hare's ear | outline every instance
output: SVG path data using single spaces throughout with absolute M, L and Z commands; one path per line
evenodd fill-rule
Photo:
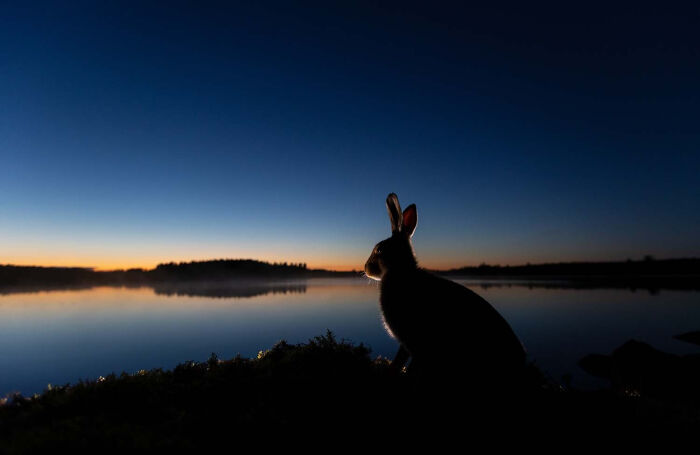
M 404 211 L 402 217 L 402 232 L 411 237 L 415 230 L 417 223 L 417 210 L 415 204 L 410 204 Z
M 401 231 L 402 221 L 403 223 L 403 217 L 399 203 L 398 198 L 395 193 L 390 193 L 387 198 L 386 203 L 391 223 L 392 233 L 396 233 Z

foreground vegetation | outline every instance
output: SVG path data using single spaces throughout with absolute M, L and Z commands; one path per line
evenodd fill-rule
M 493 433 L 518 434 L 531 438 L 550 439 L 554 434 L 581 437 L 646 435 L 651 428 L 656 434 L 697 429 L 696 418 L 671 407 L 645 404 L 643 397 L 615 394 L 611 392 L 578 392 L 566 389 L 545 380 L 536 367 L 530 366 L 517 391 L 498 391 L 442 389 L 414 374 L 394 371 L 386 359 L 372 358 L 366 346 L 336 340 L 330 332 L 298 346 L 280 342 L 254 359 L 236 358 L 221 361 L 214 354 L 205 362 L 186 362 L 169 371 L 158 369 L 131 374 L 111 375 L 92 381 L 83 381 L 71 386 L 54 387 L 35 397 L 12 396 L 0 409 L 0 454 L 52 449 L 163 448 L 193 449 L 226 441 L 234 446 L 265 432 L 264 446 L 284 443 L 279 434 L 297 434 L 309 440 L 332 434 L 350 441 L 368 444 L 378 436 L 439 434 L 441 439 L 475 437 Z

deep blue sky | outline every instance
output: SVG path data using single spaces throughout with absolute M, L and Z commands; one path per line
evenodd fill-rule
M 597 6 L 592 3 L 553 6 L 509 5 L 481 9 L 433 4 L 373 7 L 354 2 L 330 7 L 328 2 L 258 6 L 196 2 L 130 3 L 27 2 L 33 6 L 0 6 L 0 263 L 113 266 L 151 266 L 161 261 L 222 257 L 245 257 L 306 262 L 314 266 L 360 268 L 375 242 L 390 234 L 384 203 L 387 192 L 395 191 L 404 205 L 417 202 L 420 217 L 414 243 L 421 263 L 440 268 L 468 264 L 640 258 L 644 253 L 661 257 L 700 256 L 700 6 Z

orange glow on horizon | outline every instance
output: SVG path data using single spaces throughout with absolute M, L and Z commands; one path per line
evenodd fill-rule
M 138 268 L 147 270 L 152 269 L 161 263 L 176 262 L 202 261 L 224 259 L 250 259 L 268 262 L 286 262 L 291 263 L 306 262 L 308 269 L 323 269 L 339 271 L 346 271 L 361 270 L 365 262 L 354 264 L 350 262 L 338 263 L 327 261 L 305 261 L 301 259 L 290 260 L 277 258 L 253 257 L 245 257 L 211 257 L 171 259 L 155 259 L 143 261 L 132 260 L 126 261 L 100 261 L 88 258 L 81 258 L 31 257 L 13 258 L 3 257 L 0 265 L 55 267 L 70 267 L 89 268 L 100 271 L 124 270 Z
M 228 257 L 206 258 L 158 259 L 143 261 L 100 261 L 88 259 L 66 258 L 65 259 L 50 257 L 25 258 L 3 258 L 1 265 L 56 267 L 72 267 L 89 268 L 99 271 L 108 271 L 134 269 L 140 268 L 146 270 L 155 268 L 158 264 L 172 262 L 180 262 L 201 261 L 223 259 L 251 259 L 269 262 L 306 262 L 308 269 L 321 269 L 337 271 L 361 271 L 364 266 L 364 260 L 356 262 L 346 261 L 339 262 L 321 261 L 287 260 L 276 258 L 252 257 Z M 430 261 L 419 264 L 424 268 L 445 270 L 455 268 L 478 265 L 465 262 L 449 261 Z
M 0 259 L 0 264 L 23 266 L 76 267 L 91 268 L 98 271 L 123 270 L 134 268 L 149 270 L 162 263 L 200 261 L 223 259 L 251 259 L 270 262 L 306 263 L 309 269 L 322 269 L 340 271 L 362 271 L 367 257 L 365 251 L 357 252 L 353 250 L 325 252 L 320 251 L 310 254 L 295 250 L 273 252 L 246 250 L 219 248 L 214 247 L 203 251 L 186 248 L 175 251 L 117 251 L 113 250 L 103 251 L 78 251 L 75 255 L 65 250 L 52 252 L 35 250 L 28 254 L 20 250 L 5 253 Z M 419 263 L 421 267 L 436 270 L 444 270 L 468 266 L 477 266 L 484 262 L 493 265 L 511 265 L 543 262 L 559 262 L 561 258 L 544 257 L 538 258 L 506 258 L 501 256 L 486 258 L 461 258 L 454 254 L 441 255 L 437 254 L 422 260 L 419 254 Z M 212 250 L 220 250 L 220 254 Z

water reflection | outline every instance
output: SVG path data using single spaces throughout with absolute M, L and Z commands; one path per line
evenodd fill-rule
M 216 298 L 249 298 L 269 294 L 302 294 L 306 292 L 307 287 L 305 282 L 278 282 L 254 281 L 252 282 L 191 282 L 169 283 L 159 283 L 152 285 L 154 292 L 159 295 L 174 296 L 196 296 Z
M 155 368 L 168 368 L 187 360 L 204 360 L 214 351 L 223 359 L 240 354 L 249 358 L 283 338 L 292 343 L 303 342 L 330 329 L 339 337 L 368 344 L 375 355 L 393 356 L 397 344 L 383 329 L 379 313 L 377 284 L 363 279 L 339 278 L 288 282 L 262 282 L 245 285 L 228 283 L 122 287 L 100 287 L 87 289 L 7 288 L 0 290 L 0 396 L 12 391 L 29 394 L 43 390 L 48 383 L 61 384 L 116 372 Z M 657 295 L 620 289 L 578 289 L 555 283 L 538 283 L 456 279 L 484 296 L 507 319 L 528 350 L 528 356 L 557 380 L 566 374 L 573 374 L 575 385 L 591 384 L 590 378 L 577 365 L 578 360 L 590 353 L 607 353 L 631 338 L 647 342 L 662 350 L 679 354 L 696 352 L 696 346 L 672 338 L 676 334 L 697 330 L 700 319 L 700 292 L 665 290 Z
M 157 295 L 172 296 L 198 296 L 214 298 L 249 298 L 269 294 L 297 294 L 306 292 L 306 281 L 277 281 L 253 280 L 251 281 L 227 281 L 209 282 L 205 281 L 185 282 L 161 282 L 149 284 L 103 286 L 91 285 L 33 285 L 11 286 L 0 286 L 0 295 L 26 294 L 67 291 L 75 291 L 110 288 L 117 289 L 152 289 Z
M 0 295 L 49 292 L 54 291 L 69 291 L 88 290 L 98 288 L 124 288 L 128 289 L 149 288 L 159 295 L 172 296 L 199 296 L 217 298 L 249 298 L 269 294 L 306 293 L 307 280 L 277 280 L 256 279 L 252 280 L 214 281 L 189 281 L 102 285 L 87 284 L 65 285 L 36 284 L 15 286 L 11 285 L 0 285 Z M 532 279 L 478 278 L 451 276 L 449 278 L 472 288 L 484 290 L 503 288 L 552 289 L 586 290 L 619 289 L 634 292 L 640 291 L 655 295 L 663 290 L 672 291 L 700 291 L 700 280 L 684 278 L 675 279 L 669 278 L 641 281 L 590 279 L 581 278 L 573 279 Z M 325 281 L 333 280 L 341 281 L 353 278 L 329 278 Z
M 504 288 L 523 287 L 531 290 L 540 288 L 551 289 L 589 290 L 604 289 L 615 289 L 626 290 L 630 292 L 647 292 L 652 295 L 659 294 L 662 290 L 671 291 L 700 291 L 700 280 L 689 280 L 689 279 L 645 282 L 623 281 L 577 280 L 560 279 L 556 280 L 514 280 L 498 279 L 488 280 L 454 277 L 449 278 L 466 284 L 471 287 L 486 290 L 492 288 Z
M 56 291 L 85 290 L 91 289 L 97 286 L 91 284 L 71 285 L 67 285 L 29 284 L 31 285 L 24 284 L 22 285 L 0 285 L 0 295 L 22 294 L 47 292 Z

